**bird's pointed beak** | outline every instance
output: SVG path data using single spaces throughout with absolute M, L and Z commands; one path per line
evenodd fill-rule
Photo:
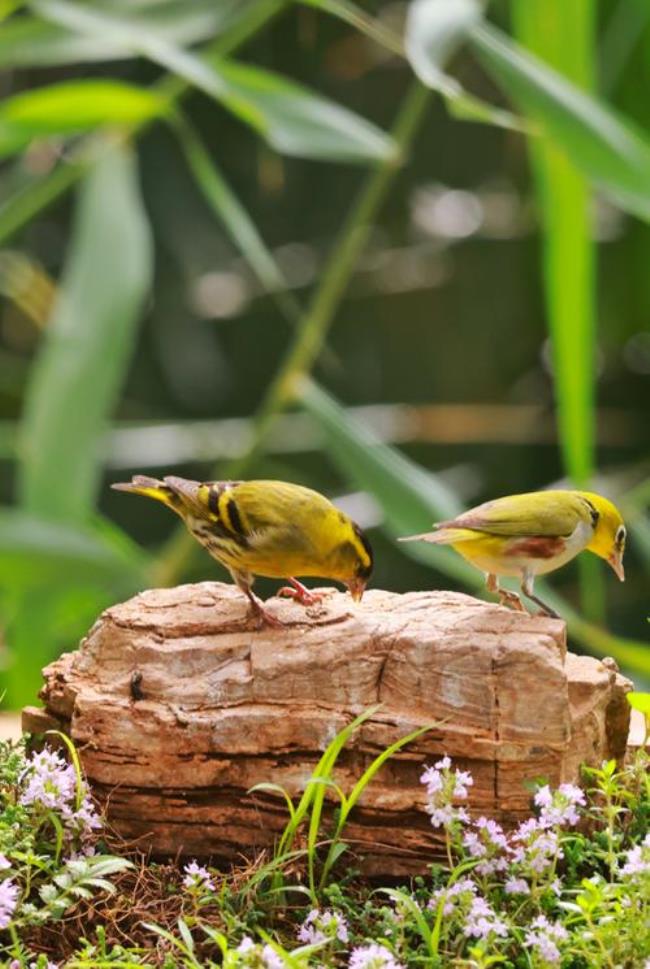
M 362 578 L 355 578 L 345 583 L 354 602 L 361 602 L 366 586 L 367 580 Z
M 608 558 L 607 560 L 610 565 L 621 582 L 625 581 L 625 573 L 622 558 L 622 554 L 619 552 L 613 552 Z

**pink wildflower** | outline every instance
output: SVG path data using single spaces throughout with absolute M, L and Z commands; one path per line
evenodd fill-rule
M 403 965 L 399 963 L 387 947 L 382 944 L 376 943 L 372 943 L 364 946 L 356 947 L 352 952 L 348 964 L 348 969 L 404 969 Z
M 341 914 L 331 910 L 312 909 L 305 918 L 298 933 L 299 941 L 309 944 L 316 944 L 336 939 L 343 943 L 348 943 L 348 926 L 346 920 Z
M 0 930 L 7 928 L 10 923 L 17 905 L 20 892 L 19 887 L 10 880 L 6 880 L 0 883 Z
M 188 889 L 207 892 L 216 890 L 214 884 L 207 869 L 203 866 L 199 866 L 195 859 L 185 865 L 183 870 L 185 874 L 183 881 L 183 886 Z

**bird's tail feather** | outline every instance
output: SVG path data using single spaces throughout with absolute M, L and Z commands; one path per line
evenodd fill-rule
M 399 541 L 411 541 L 422 540 L 433 544 L 446 545 L 454 544 L 472 539 L 477 537 L 475 532 L 467 529 L 455 528 L 441 528 L 431 532 L 400 538 Z

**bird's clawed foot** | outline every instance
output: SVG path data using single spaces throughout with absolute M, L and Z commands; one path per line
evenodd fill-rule
M 499 598 L 500 604 L 519 612 L 526 612 L 525 607 L 521 600 L 520 596 L 516 593 L 512 591 L 499 588 L 497 591 Z
M 290 577 L 289 581 L 292 585 L 283 587 L 279 589 L 277 595 L 283 597 L 291 598 L 305 607 L 318 604 L 323 600 L 323 593 L 313 592 L 296 580 Z
M 268 611 L 260 600 L 250 592 L 246 592 L 250 602 L 249 615 L 256 620 L 257 627 L 261 629 L 266 626 L 272 628 L 280 629 L 285 628 L 285 623 L 274 616 Z

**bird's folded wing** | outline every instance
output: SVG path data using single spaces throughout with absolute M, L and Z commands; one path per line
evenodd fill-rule
M 572 534 L 584 514 L 579 504 L 571 500 L 559 500 L 551 494 L 540 493 L 535 494 L 511 496 L 486 503 L 450 521 L 438 523 L 438 529 L 467 529 L 503 537 L 518 536 L 543 536 L 566 537 Z

